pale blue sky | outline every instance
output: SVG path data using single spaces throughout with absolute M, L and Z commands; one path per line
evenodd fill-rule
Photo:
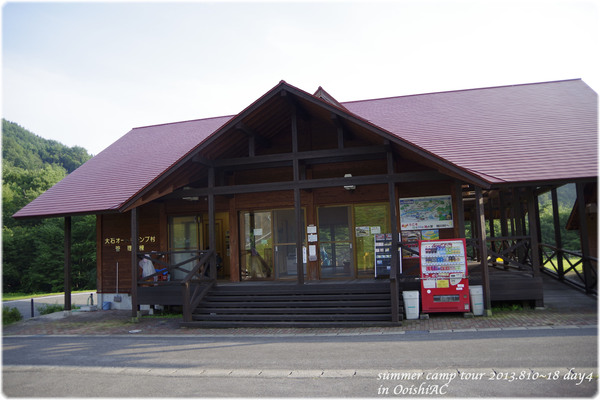
M 72 146 L 77 144 L 96 154 L 134 127 L 238 113 L 283 79 L 312 94 L 320 85 L 340 101 L 345 101 L 480 87 L 581 78 L 596 91 L 600 90 L 599 14 L 598 1 L 553 0 L 490 1 L 419 0 L 407 1 L 236 2 L 132 3 L 47 3 L 5 2 L 2 9 L 2 116 L 40 135 Z

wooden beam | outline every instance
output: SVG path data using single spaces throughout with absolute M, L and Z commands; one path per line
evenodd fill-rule
M 397 323 L 400 321 L 399 304 L 399 298 L 400 296 L 398 279 L 400 258 L 399 255 L 399 237 L 396 208 L 395 183 L 391 181 L 388 184 L 388 192 L 390 212 L 390 220 L 392 240 L 391 260 L 390 281 L 390 290 L 392 313 L 392 322 Z M 391 150 L 388 151 L 386 156 L 387 166 L 387 171 L 389 175 L 393 175 L 395 171 L 393 154 Z
M 539 231 L 538 221 L 536 217 L 536 209 L 537 197 L 533 193 L 533 188 L 529 187 L 526 189 L 527 205 L 527 209 L 529 232 L 531 247 L 531 262 L 533 270 L 533 276 L 536 277 L 540 275 L 540 264 Z M 544 303 L 535 305 L 542 308 L 543 304 Z
M 296 229 L 296 260 L 297 282 L 300 286 L 304 284 L 303 251 L 303 239 L 304 235 L 303 228 L 301 201 L 300 189 L 294 184 L 294 205 Z M 291 123 L 291 132 L 293 163 L 293 180 L 296 185 L 300 181 L 300 166 L 298 156 L 299 149 L 298 134 L 297 111 L 296 107 L 292 106 Z
M 131 244 L 131 293 L 132 313 L 132 317 L 134 318 L 138 317 L 138 309 L 139 307 L 137 295 L 138 271 L 138 264 L 137 259 L 139 235 L 138 227 L 139 223 L 138 216 L 138 209 L 134 207 L 131 211 L 130 220 Z
M 586 209 L 584 189 L 586 183 L 577 183 L 576 187 L 578 212 L 579 216 L 579 227 L 580 243 L 582 255 L 582 260 L 584 276 L 584 280 L 586 293 L 592 293 L 595 286 L 597 286 L 593 275 L 589 257 L 591 256 L 590 251 L 588 228 L 588 224 L 586 216 Z
M 72 244 L 72 222 L 70 216 L 66 216 L 64 219 L 64 311 L 71 311 L 71 269 L 72 264 L 71 262 Z
M 253 130 L 247 126 L 243 122 L 239 122 L 236 126 L 236 129 L 239 130 L 247 135 L 249 140 L 249 156 L 251 157 L 255 156 L 255 148 L 257 144 L 263 147 L 267 148 L 271 147 L 271 141 L 266 138 Z
M 476 186 L 475 188 L 476 198 L 476 217 L 479 248 L 479 252 L 481 263 L 484 304 L 484 309 L 487 316 L 491 316 L 491 303 L 490 284 L 488 264 L 487 260 L 488 256 L 487 248 L 485 215 L 482 191 L 480 187 Z
M 556 254 L 557 256 L 558 276 L 559 280 L 564 280 L 564 269 L 563 262 L 564 256 L 562 239 L 559 208 L 557 191 L 556 187 L 551 190 L 553 217 L 555 244 L 556 248 L 559 249 Z
M 287 101 L 291 108 L 295 109 L 296 116 L 306 121 L 310 119 L 310 115 L 308 111 L 303 107 L 293 95 L 288 95 L 288 91 L 282 90 L 280 95 Z
M 465 222 L 464 205 L 462 187 L 462 182 L 456 179 L 454 187 L 454 194 L 456 201 L 456 205 L 457 209 L 456 218 L 458 221 L 458 235 L 461 239 L 466 237 Z
M 210 268 L 209 275 L 211 279 L 217 279 L 217 265 L 216 240 L 216 227 L 215 204 L 215 196 L 212 190 L 214 188 L 215 180 L 215 172 L 214 168 L 210 168 L 208 176 L 208 187 L 209 191 L 208 198 L 209 231 L 209 248 L 213 251 L 210 262 Z
M 319 159 L 330 160 L 334 157 L 346 157 L 361 156 L 367 154 L 386 154 L 388 147 L 386 146 L 375 145 L 375 146 L 354 147 L 341 149 L 333 149 L 306 151 L 298 152 L 296 157 L 300 160 L 310 160 Z M 204 164 L 213 166 L 217 168 L 223 168 L 239 166 L 250 166 L 256 164 L 266 165 L 270 163 L 275 163 L 283 161 L 290 161 L 294 155 L 290 153 L 280 153 L 278 154 L 264 155 L 252 157 L 242 157 L 226 159 L 208 160 L 194 157 L 194 161 L 202 162 Z M 352 161 L 351 157 L 348 161 Z
M 342 177 L 301 180 L 297 182 L 291 181 L 264 183 L 256 184 L 236 185 L 215 187 L 212 191 L 215 195 L 225 195 L 247 193 L 254 193 L 287 190 L 293 189 L 295 187 L 302 190 L 351 185 L 370 185 L 403 182 L 418 182 L 443 180 L 448 177 L 434 171 L 426 171 L 422 172 L 400 173 L 381 175 L 373 175 L 350 177 Z M 194 196 L 207 196 L 210 191 L 208 188 L 197 188 L 178 191 L 164 197 L 167 198 L 178 198 Z

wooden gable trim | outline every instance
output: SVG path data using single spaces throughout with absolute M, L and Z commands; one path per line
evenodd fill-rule
M 196 158 L 200 152 L 208 147 L 218 138 L 231 129 L 237 129 L 244 119 L 255 112 L 263 105 L 277 95 L 287 98 L 302 117 L 306 112 L 296 99 L 289 99 L 292 96 L 319 106 L 332 114 L 342 119 L 347 120 L 361 127 L 377 134 L 385 140 L 400 146 L 414 153 L 437 166 L 468 182 L 487 189 L 490 183 L 474 175 L 439 157 L 405 141 L 375 125 L 361 118 L 322 99 L 315 97 L 292 86 L 281 80 L 280 83 L 218 129 L 205 140 L 189 152 L 170 168 L 159 176 L 134 196 L 119 207 L 119 212 L 126 212 L 136 205 L 140 204 L 139 200 L 161 184 L 186 163 L 192 160 L 200 161 L 210 164 L 209 160 Z

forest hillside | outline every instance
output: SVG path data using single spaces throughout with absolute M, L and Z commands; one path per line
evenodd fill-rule
M 68 147 L 56 141 L 44 139 L 16 124 L 2 119 L 2 261 L 3 291 L 28 293 L 64 291 L 63 267 L 64 263 L 64 220 L 60 218 L 25 220 L 14 220 L 12 215 L 92 157 L 81 147 Z M 95 215 L 72 218 L 73 247 L 72 252 L 72 290 L 87 289 L 94 289 L 96 284 Z

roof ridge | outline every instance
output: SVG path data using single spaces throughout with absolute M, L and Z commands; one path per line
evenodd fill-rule
M 430 95 L 437 94 L 454 93 L 481 90 L 504 88 L 509 88 L 509 87 L 537 85 L 566 82 L 577 81 L 582 81 L 582 78 L 574 78 L 572 79 L 568 79 L 551 81 L 537 82 L 524 83 L 518 84 L 502 85 L 494 86 L 452 90 L 435 92 L 431 92 L 394 96 L 389 96 L 385 97 L 368 99 L 349 101 L 341 102 L 342 105 L 365 102 L 391 99 L 412 97 Z
M 223 118 L 231 118 L 238 114 L 233 114 L 231 115 L 227 115 L 212 117 L 194 119 L 164 123 L 147 125 L 143 126 L 140 126 L 132 128 L 132 130 L 148 128 L 153 127 L 157 127 L 162 126 L 179 124 L 192 122 L 196 122 L 205 121 Z

